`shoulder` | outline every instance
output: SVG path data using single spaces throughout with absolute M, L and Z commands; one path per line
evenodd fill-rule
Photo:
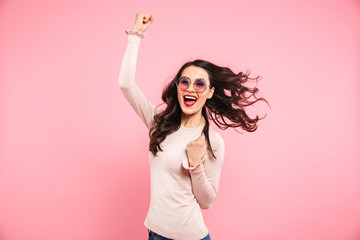
M 225 152 L 225 146 L 224 141 L 220 134 L 216 131 L 210 126 L 209 127 L 209 138 L 211 147 L 215 156 L 219 163 L 223 161 Z M 209 153 L 210 158 L 213 159 L 212 155 L 213 154 Z
M 213 149 L 223 149 L 224 147 L 224 141 L 220 134 L 216 131 L 210 126 L 209 127 L 209 133 L 210 143 Z

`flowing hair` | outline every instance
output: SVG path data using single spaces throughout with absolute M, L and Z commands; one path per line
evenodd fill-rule
M 212 120 L 220 129 L 235 128 L 239 127 L 249 132 L 255 131 L 258 127 L 257 122 L 261 119 L 257 116 L 253 119 L 245 112 L 245 108 L 259 101 L 265 101 L 268 105 L 268 102 L 263 98 L 256 97 L 259 88 L 255 87 L 251 88 L 244 85 L 248 80 L 258 80 L 259 76 L 255 78 L 250 78 L 248 73 L 241 73 L 236 74 L 230 69 L 226 67 L 221 67 L 207 61 L 201 60 L 194 61 L 185 63 L 180 69 L 173 80 L 166 85 L 162 93 L 162 100 L 167 105 L 165 109 L 154 116 L 154 124 L 149 132 L 150 140 L 149 149 L 155 157 L 157 152 L 162 151 L 160 144 L 165 140 L 166 136 L 174 132 L 180 128 L 181 124 L 181 115 L 182 111 L 177 96 L 177 90 L 176 81 L 181 75 L 184 69 L 190 66 L 196 66 L 202 68 L 208 73 L 210 82 L 210 88 L 215 88 L 212 98 L 206 100 L 204 107 L 202 109 L 202 115 L 205 121 L 205 125 L 203 129 L 208 149 L 215 158 L 210 142 L 209 135 L 209 120 Z

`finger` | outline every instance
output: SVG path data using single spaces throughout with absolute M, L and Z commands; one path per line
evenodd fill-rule
M 198 142 L 196 143 L 203 144 L 204 142 L 204 140 L 201 134 L 196 141 Z
M 195 141 L 192 141 L 187 144 L 187 148 L 189 149 L 193 148 L 197 145 L 199 145 L 197 142 L 197 140 L 193 140 Z
M 202 135 L 201 139 L 202 143 L 201 142 L 202 147 L 205 147 L 206 149 L 207 144 L 206 140 Z
M 145 31 L 152 23 L 152 15 L 150 14 L 146 14 L 148 15 L 144 17 L 143 22 L 143 30 Z
M 149 22 L 143 23 L 144 28 L 147 29 L 151 24 L 150 20 Z
M 147 23 L 150 19 L 152 15 L 150 14 L 144 14 L 143 19 L 143 23 Z

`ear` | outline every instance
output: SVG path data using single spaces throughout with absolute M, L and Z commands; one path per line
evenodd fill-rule
M 216 88 L 212 87 L 209 92 L 207 98 L 207 99 L 211 99 L 214 93 L 215 89 Z

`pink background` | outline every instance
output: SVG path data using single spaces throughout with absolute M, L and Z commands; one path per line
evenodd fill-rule
M 96 240 L 147 239 L 147 231 L 143 223 L 149 206 L 150 186 L 148 156 L 148 130 L 127 103 L 118 86 L 118 75 L 127 40 L 124 30 L 132 27 L 136 11 L 152 12 L 155 20 L 141 44 L 137 72 L 137 82 L 151 101 L 159 105 L 162 87 L 185 61 L 202 58 L 238 71 L 251 70 L 251 76 L 262 75 L 259 87 L 273 108 L 255 133 L 240 134 L 232 130 L 220 131 L 226 143 L 226 155 L 221 178 L 218 198 L 212 208 L 203 212 L 212 239 L 277 240 L 360 240 L 360 111 L 360 70 L 360 3 L 355 0 L 307 1 L 267 0 L 245 1 L 228 0 L 216 1 L 39 1 L 2 0 L 0 6 L 0 240 Z

